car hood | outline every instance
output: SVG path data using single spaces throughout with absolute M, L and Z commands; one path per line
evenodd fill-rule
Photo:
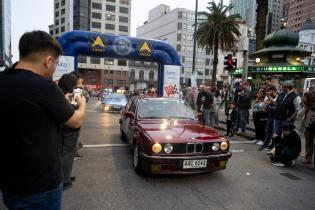
M 192 120 L 182 121 L 184 120 L 175 121 L 177 120 L 170 120 L 172 121 L 166 120 L 168 121 L 145 121 L 139 122 L 139 125 L 146 136 L 147 136 L 152 140 L 156 142 L 163 143 L 173 142 L 176 143 L 184 143 L 200 141 L 216 141 L 220 138 L 222 138 L 222 135 L 212 128 L 204 126 L 196 121 Z
M 123 101 L 111 100 L 104 100 L 104 103 L 108 105 L 114 105 L 121 106 L 125 106 L 127 102 L 122 100 Z

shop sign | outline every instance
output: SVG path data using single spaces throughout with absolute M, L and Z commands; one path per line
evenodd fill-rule
M 260 67 L 251 67 L 251 73 L 274 73 L 291 72 L 302 72 L 303 70 L 303 66 L 264 66 Z
M 305 66 L 304 69 L 306 70 L 303 70 L 307 73 L 315 73 L 315 66 Z
M 243 68 L 237 68 L 234 72 L 234 73 L 232 74 L 237 75 L 243 74 Z

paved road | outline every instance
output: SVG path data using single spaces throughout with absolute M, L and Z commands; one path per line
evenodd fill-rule
M 86 146 L 92 146 L 83 148 L 81 152 L 85 157 L 75 162 L 73 174 L 78 178 L 72 188 L 64 192 L 63 199 L 63 209 L 85 210 L 98 209 L 278 209 L 297 209 L 302 210 L 315 209 L 315 201 L 314 197 L 315 187 L 315 169 L 298 164 L 295 168 L 278 168 L 271 165 L 266 154 L 257 151 L 257 145 L 247 143 L 245 139 L 235 139 L 231 147 L 233 154 L 225 170 L 209 174 L 182 176 L 161 176 L 141 177 L 135 174 L 132 167 L 132 155 L 129 147 L 123 145 L 119 138 L 119 115 L 100 113 L 97 109 L 97 101 L 91 101 L 88 108 L 88 115 L 87 120 L 82 130 L 81 139 Z M 0 204 L 0 209 L 4 208 Z

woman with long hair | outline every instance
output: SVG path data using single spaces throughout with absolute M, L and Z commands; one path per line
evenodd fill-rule
M 263 141 L 265 138 L 265 130 L 267 122 L 267 105 L 265 99 L 266 96 L 265 91 L 264 89 L 260 89 L 257 93 L 253 108 L 253 115 L 254 123 L 256 134 L 256 140 L 258 145 L 263 145 Z

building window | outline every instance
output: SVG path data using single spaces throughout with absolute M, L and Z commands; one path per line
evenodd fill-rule
M 210 70 L 209 69 L 205 69 L 205 75 L 208 76 L 209 76 Z
M 112 88 L 113 86 L 113 79 L 105 79 L 104 82 L 104 86 L 107 88 Z
M 91 57 L 91 61 L 90 59 L 91 64 L 100 64 L 100 58 L 95 57 Z
M 59 25 L 59 20 L 57 20 L 59 19 L 55 20 L 55 25 Z
M 115 21 L 115 15 L 106 14 L 106 20 L 111 21 Z
M 58 34 L 59 32 L 59 28 L 55 29 L 55 34 Z
M 101 13 L 92 12 L 92 18 L 99 19 L 101 19 L 102 16 Z
M 182 30 L 182 23 L 178 23 L 177 28 L 178 30 Z
M 122 60 L 118 59 L 118 65 L 121 66 L 127 66 L 127 61 L 126 60 Z
M 119 31 L 124 32 L 128 32 L 128 26 L 121 26 L 120 24 L 119 29 Z
M 106 24 L 105 27 L 107 30 L 115 30 L 115 25 L 113 24 Z
M 208 65 L 206 66 L 210 65 L 210 59 L 206 59 L 205 61 L 205 65 Z
M 181 67 L 181 74 L 184 74 L 185 72 L 185 68 L 183 67 Z
M 109 73 L 112 75 L 113 75 L 114 71 L 113 73 L 113 69 L 112 71 L 111 69 Z
M 54 33 L 54 31 L 52 30 L 50 30 L 50 35 L 53 35 Z
M 154 71 L 150 71 L 149 76 L 149 81 L 154 81 Z
M 100 30 L 101 26 L 101 23 L 97 22 L 92 22 L 92 28 L 99 28 Z
M 128 14 L 129 10 L 129 8 L 121 7 L 120 6 L 119 12 L 121 13 Z
M 130 72 L 130 79 L 134 81 L 135 79 L 135 70 L 132 69 Z
M 64 32 L 65 30 L 65 26 L 62 26 L 60 30 L 62 31 L 60 32 Z
M 126 76 L 127 75 L 127 71 L 123 71 L 122 74 L 122 75 Z
M 62 9 L 61 11 L 61 15 L 64 15 L 65 13 L 65 9 Z
M 55 8 L 58 9 L 59 7 L 59 3 L 58 2 L 55 4 Z
M 178 13 L 178 19 L 182 19 L 183 17 L 183 13 L 184 12 L 180 11 Z
M 107 0 L 107 2 L 114 2 L 115 4 L 116 0 Z
M 144 81 L 144 71 L 142 70 L 140 70 L 139 75 L 139 79 L 140 81 Z
M 104 74 L 108 74 L 108 70 L 104 70 Z
M 120 16 L 119 17 L 119 22 L 126 23 L 128 23 L 128 17 Z
M 177 34 L 177 41 L 181 41 L 182 39 L 182 34 Z
M 179 53 L 181 50 L 181 45 L 177 45 L 176 48 Z
M 182 56 L 182 63 L 185 63 L 185 56 Z
M 197 69 L 198 75 L 203 75 L 203 69 L 199 68 Z
M 94 2 L 92 2 L 92 8 L 95 9 L 100 9 L 101 11 L 102 7 L 102 4 Z
M 129 5 L 129 0 L 121 0 L 119 1 L 120 3 L 121 4 Z
M 114 59 L 105 58 L 104 60 L 104 64 L 107 65 L 114 65 Z
M 117 86 L 120 87 L 126 87 L 126 80 L 117 80 Z
M 115 12 L 115 6 L 110 5 L 106 5 L 106 11 L 111 11 Z
M 80 63 L 86 63 L 87 57 L 85 56 L 80 55 L 78 56 L 77 57 L 77 62 Z
M 59 15 L 59 11 L 56 11 L 55 13 L 55 17 L 58 17 Z
M 61 2 L 61 6 L 64 6 L 65 4 L 65 0 L 62 0 Z
M 61 18 L 61 24 L 65 23 L 65 18 L 63 18 L 65 17 Z

